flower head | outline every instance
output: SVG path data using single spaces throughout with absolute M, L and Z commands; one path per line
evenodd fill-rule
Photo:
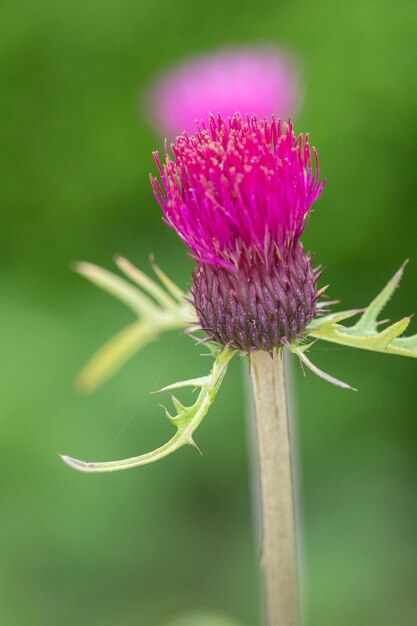
M 281 52 L 272 46 L 231 48 L 194 58 L 168 72 L 155 82 L 148 95 L 149 106 L 155 126 L 167 136 L 173 137 L 184 131 L 193 133 L 195 129 L 195 119 L 207 121 L 210 113 L 219 113 L 227 119 L 238 111 L 244 113 L 254 113 L 261 117 L 275 115 L 285 118 L 295 113 L 298 108 L 300 93 L 297 73 L 292 62 Z
M 237 266 L 242 255 L 254 253 L 266 260 L 274 246 L 294 245 L 302 234 L 310 208 L 321 192 L 324 183 L 320 183 L 317 156 L 314 151 L 315 169 L 313 173 L 308 137 L 295 136 L 291 122 L 283 126 L 281 120 L 258 120 L 254 114 L 245 119 L 237 114 L 227 122 L 220 116 L 211 118 L 208 128 L 203 127 L 193 136 L 181 135 L 172 147 L 174 159 L 167 152 L 165 167 L 161 165 L 158 153 L 154 155 L 161 175 L 162 185 L 152 178 L 153 188 L 157 199 L 165 214 L 166 223 L 175 229 L 191 250 L 197 261 L 232 269 Z
M 260 349 L 270 350 L 299 336 L 316 313 L 317 278 L 299 240 L 304 228 L 311 206 L 320 194 L 324 184 L 319 182 L 318 159 L 314 151 L 315 168 L 313 169 L 308 137 L 295 136 L 292 125 L 251 115 L 244 119 L 237 113 L 227 123 L 221 116 L 211 117 L 207 129 L 203 123 L 194 136 L 181 135 L 172 147 L 173 160 L 167 152 L 165 167 L 155 153 L 162 183 L 152 178 L 153 191 L 165 214 L 165 221 L 175 229 L 191 250 L 198 264 L 194 274 L 193 295 L 201 326 L 212 340 L 243 350 Z

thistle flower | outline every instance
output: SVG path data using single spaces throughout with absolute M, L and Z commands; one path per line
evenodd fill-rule
M 317 154 L 313 151 L 315 164 L 313 168 L 308 136 L 295 136 L 291 122 L 284 124 L 279 120 L 259 119 L 253 114 L 244 119 L 238 113 L 226 122 L 221 116 L 211 117 L 207 129 L 203 123 L 194 136 L 181 135 L 172 148 L 174 159 L 167 153 L 164 167 L 157 152 L 155 156 L 162 182 L 152 178 L 154 193 L 165 214 L 165 220 L 187 244 L 197 262 L 193 275 L 193 302 L 202 329 L 209 338 L 227 347 L 250 352 L 260 349 L 269 351 L 302 337 L 304 329 L 316 314 L 318 273 L 313 270 L 311 258 L 306 254 L 300 240 L 311 206 L 320 195 L 324 182 L 320 183 Z
M 187 244 L 196 263 L 190 299 L 154 264 L 160 283 L 155 282 L 125 259 L 118 257 L 116 263 L 129 281 L 88 263 L 76 266 L 80 273 L 130 307 L 139 318 L 115 337 L 94 357 L 82 375 L 83 386 L 91 388 L 111 374 L 137 350 L 164 331 L 185 328 L 192 318 L 206 334 L 214 361 L 209 374 L 170 384 L 159 391 L 170 392 L 191 388 L 200 390 L 190 406 L 171 394 L 175 414 L 165 411 L 176 431 L 169 441 L 150 452 L 126 459 L 107 462 L 87 462 L 63 455 L 64 462 L 82 472 L 112 472 L 154 463 L 186 445 L 196 446 L 194 434 L 214 401 L 231 360 L 237 351 L 249 353 L 256 415 L 262 525 L 262 565 L 264 572 L 267 624 L 294 626 L 298 621 L 295 525 L 290 434 L 287 406 L 284 361 L 273 350 L 284 346 L 320 377 L 343 388 L 353 388 L 322 371 L 309 360 L 306 353 L 315 341 L 308 343 L 308 338 L 369 350 L 417 358 L 417 335 L 402 336 L 410 322 L 410 315 L 381 329 L 379 315 L 400 282 L 404 264 L 366 309 L 352 309 L 323 316 L 325 303 L 318 303 L 317 274 L 300 241 L 311 207 L 322 191 L 324 182 L 320 182 L 317 154 L 310 150 L 308 137 L 295 136 L 292 125 L 250 114 L 244 119 L 237 113 L 226 122 L 222 116 L 210 117 L 207 127 L 203 121 L 194 136 L 181 135 L 172 147 L 173 158 L 166 152 L 164 166 L 155 152 L 161 180 L 151 178 L 153 189 L 167 222 Z M 359 315 L 359 320 L 350 327 L 340 323 Z
M 239 111 L 243 113 L 254 113 L 261 117 L 275 115 L 285 118 L 295 113 L 299 106 L 300 94 L 298 75 L 294 65 L 287 56 L 273 46 L 247 47 L 226 49 L 194 58 L 173 69 L 157 79 L 150 89 L 147 98 L 147 105 L 152 120 L 158 131 L 165 136 L 173 137 L 184 131 L 194 134 L 196 119 L 207 121 L 210 113 L 220 113 L 226 119 Z
M 237 113 L 226 122 L 220 115 L 197 128 L 195 135 L 178 137 L 163 165 L 155 152 L 161 180 L 151 178 L 155 195 L 164 212 L 165 220 L 184 240 L 196 261 L 191 294 L 186 294 L 152 261 L 158 281 L 153 280 L 123 257 L 116 257 L 116 263 L 124 278 L 90 263 L 78 263 L 75 269 L 83 276 L 130 308 L 137 319 L 107 342 L 92 358 L 80 374 L 79 383 L 84 390 L 91 390 L 111 376 L 136 352 L 165 332 L 172 330 L 186 330 L 190 323 L 200 326 L 213 341 L 207 343 L 214 360 L 209 374 L 170 384 L 159 391 L 166 392 L 191 388 L 200 389 L 195 401 L 188 407 L 172 394 L 175 414 L 165 413 L 177 431 L 167 443 L 150 452 L 118 461 L 88 463 L 68 456 L 61 457 L 67 464 L 82 472 L 111 472 L 153 463 L 187 445 L 194 445 L 194 434 L 214 401 L 231 359 L 239 351 L 251 353 L 252 372 L 259 415 L 272 420 L 270 428 L 275 429 L 275 413 L 281 411 L 285 419 L 285 391 L 282 359 L 269 359 L 268 354 L 283 345 L 318 376 L 345 389 L 353 387 L 320 370 L 306 355 L 317 340 L 383 353 L 417 358 L 417 335 L 403 336 L 412 318 L 408 316 L 388 325 L 379 320 L 381 312 L 398 286 L 404 271 L 405 263 L 366 308 L 357 308 L 324 314 L 328 302 L 318 302 L 317 273 L 312 269 L 311 260 L 300 241 L 312 205 L 321 193 L 325 181 L 320 183 L 317 154 L 309 146 L 308 137 L 295 136 L 291 123 L 248 115 L 245 120 Z M 274 440 L 285 443 L 284 429 Z M 342 323 L 358 316 L 356 323 L 348 326 Z M 267 427 L 266 442 L 275 443 Z M 280 454 L 272 449 L 271 459 L 279 460 Z M 272 476 L 282 475 L 282 465 Z

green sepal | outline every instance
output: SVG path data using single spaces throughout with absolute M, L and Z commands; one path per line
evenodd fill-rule
M 177 412 L 175 416 L 171 416 L 165 408 L 167 417 L 177 430 L 175 434 L 167 443 L 151 452 L 138 456 L 122 460 L 110 462 L 86 462 L 63 455 L 60 456 L 64 462 L 71 467 L 82 472 L 91 473 L 103 473 L 123 470 L 151 463 L 161 459 L 174 452 L 185 445 L 191 445 L 197 448 L 193 438 L 193 434 L 206 415 L 216 396 L 230 361 L 237 351 L 231 350 L 221 350 L 218 346 L 213 366 L 210 372 L 207 376 L 175 383 L 160 391 L 189 387 L 195 387 L 200 389 L 198 396 L 194 404 L 187 406 L 183 405 L 175 396 L 171 396 L 175 408 Z
M 94 354 L 77 378 L 77 386 L 85 391 L 93 390 L 118 370 L 130 357 L 159 336 L 163 331 L 184 329 L 196 321 L 195 311 L 187 301 L 186 296 L 162 271 L 152 259 L 152 266 L 163 287 L 144 273 L 123 257 L 116 257 L 115 261 L 120 270 L 125 274 L 129 281 L 93 264 L 87 263 L 76 263 L 75 270 L 94 284 L 122 302 L 132 310 L 138 319 L 109 340 L 105 345 Z

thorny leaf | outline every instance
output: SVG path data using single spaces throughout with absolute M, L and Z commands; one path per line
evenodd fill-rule
M 354 309 L 341 312 L 337 312 L 312 320 L 306 330 L 308 336 L 317 340 L 319 339 L 343 345 L 374 351 L 413 357 L 417 358 L 417 335 L 406 337 L 401 337 L 411 321 L 411 316 L 407 316 L 383 329 L 379 330 L 384 321 L 378 321 L 379 315 L 399 284 L 407 261 L 406 261 L 366 309 Z M 356 390 L 354 388 L 322 371 L 309 360 L 305 353 L 315 342 L 308 344 L 295 342 L 287 348 L 299 357 L 300 361 L 308 367 L 317 375 L 331 383 L 346 389 Z M 352 326 L 343 326 L 341 322 L 361 314 L 358 321 Z
M 182 329 L 196 322 L 196 313 L 187 301 L 184 293 L 154 264 L 154 269 L 164 288 L 144 274 L 124 258 L 118 257 L 116 263 L 129 279 L 137 284 L 138 288 L 128 281 L 94 265 L 86 263 L 77 264 L 77 271 L 94 283 L 123 302 L 135 312 L 139 319 L 108 342 L 93 358 L 81 374 L 80 382 L 84 389 L 92 389 L 120 367 L 132 354 L 165 330 Z M 380 330 L 382 322 L 378 321 L 379 315 L 400 282 L 405 264 L 399 270 L 366 309 L 354 309 L 315 318 L 307 328 L 307 336 L 347 346 L 417 358 L 417 335 L 400 337 L 408 326 L 411 318 L 406 317 Z M 217 394 L 229 363 L 236 351 L 224 349 L 211 341 L 207 345 L 214 362 L 211 372 L 205 376 L 175 383 L 159 391 L 169 391 L 189 387 L 200 389 L 197 399 L 191 406 L 185 406 L 173 394 L 171 397 L 176 413 L 173 417 L 165 408 L 166 416 L 178 430 L 167 443 L 151 452 L 120 461 L 91 463 L 65 456 L 61 457 L 66 464 L 82 472 L 101 473 L 121 470 L 148 464 L 163 458 L 185 445 L 195 445 L 193 434 L 206 415 Z M 354 388 L 326 373 L 313 364 L 305 354 L 315 342 L 305 343 L 299 341 L 286 344 L 287 349 L 298 356 L 301 362 L 326 381 L 346 389 Z M 342 322 L 358 315 L 360 319 L 352 326 L 344 326 Z
M 123 470 L 151 463 L 163 458 L 174 452 L 184 445 L 190 445 L 197 447 L 193 438 L 193 434 L 206 415 L 217 394 L 229 363 L 235 353 L 234 349 L 221 351 L 219 347 L 213 355 L 215 360 L 211 371 L 207 376 L 175 383 L 164 388 L 159 391 L 169 391 L 181 388 L 190 387 L 199 388 L 200 392 L 194 404 L 187 406 L 183 405 L 175 396 L 171 396 L 176 412 L 174 417 L 165 409 L 167 417 L 177 430 L 175 434 L 167 443 L 151 452 L 138 456 L 122 460 L 110 462 L 86 462 L 63 455 L 60 456 L 64 462 L 71 467 L 82 472 L 91 473 L 102 473 Z
M 406 264 L 405 262 L 384 288 L 364 311 L 354 326 L 347 327 L 339 323 L 363 311 L 358 309 L 329 315 L 321 318 L 317 318 L 311 322 L 307 330 L 308 335 L 313 338 L 320 339 L 339 344 L 369 350 L 417 358 L 417 334 L 406 337 L 401 337 L 411 321 L 411 316 L 405 317 L 380 331 L 380 326 L 382 322 L 378 322 L 379 315 L 399 284 Z
M 77 381 L 79 387 L 86 391 L 91 391 L 117 371 L 130 357 L 165 331 L 183 329 L 195 321 L 195 313 L 183 294 L 152 260 L 153 268 L 164 287 L 162 287 L 123 257 L 116 257 L 115 261 L 120 270 L 129 278 L 131 282 L 93 264 L 87 263 L 76 263 L 75 270 L 96 285 L 128 306 L 139 318 L 107 342 L 90 360 L 81 372 Z
M 323 371 L 315 365 L 309 360 L 305 354 L 307 350 L 311 345 L 305 345 L 304 346 L 298 345 L 292 346 L 289 350 L 293 353 L 297 355 L 302 363 L 308 367 L 311 371 L 328 382 L 333 384 L 342 388 L 356 391 L 355 388 L 332 376 Z

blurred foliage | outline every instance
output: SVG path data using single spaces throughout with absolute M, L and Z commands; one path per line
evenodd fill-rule
M 140 95 L 156 71 L 180 58 L 225 44 L 272 40 L 290 48 L 300 58 L 306 81 L 306 98 L 295 128 L 310 131 L 328 182 L 303 239 L 325 266 L 331 296 L 342 298 L 343 309 L 366 304 L 407 256 L 411 261 L 395 299 L 386 310 L 393 320 L 415 311 L 417 277 L 415 155 L 417 88 L 415 77 L 417 6 L 412 0 L 353 0 L 347 4 L 313 0 L 245 2 L 213 0 L 203 11 L 196 1 L 78 0 L 71 2 L 8 0 L 0 5 L 1 156 L 0 305 L 1 344 L 0 376 L 0 623 L 5 625 L 160 626 L 179 615 L 199 610 L 224 612 L 251 626 L 259 625 L 260 585 L 252 523 L 241 363 L 233 363 L 217 400 L 197 439 L 204 456 L 188 448 L 159 464 L 112 476 L 85 476 L 72 472 L 57 459 L 57 450 L 85 458 L 123 457 L 159 445 L 171 431 L 150 391 L 176 380 L 204 374 L 207 363 L 185 337 L 171 335 L 148 347 L 96 394 L 81 396 L 71 385 L 79 370 L 99 344 L 132 320 L 127 311 L 68 270 L 72 260 L 86 260 L 110 267 L 113 253 L 122 253 L 146 271 L 150 251 L 178 284 L 188 286 L 192 264 L 175 235 L 163 226 L 147 177 L 153 166 L 151 151 L 162 143 L 147 126 L 140 112 Z M 413 550 L 416 540 L 416 364 L 411 360 L 322 345 L 316 348 L 315 363 L 360 388 L 358 394 L 348 394 L 294 368 L 301 466 L 306 613 L 309 626 L 393 626 L 413 626 L 417 611 Z
M 170 622 L 168 626 L 243 626 L 234 620 L 231 620 L 226 617 L 218 615 L 198 614 L 194 614 L 187 617 L 178 619 L 173 622 Z

